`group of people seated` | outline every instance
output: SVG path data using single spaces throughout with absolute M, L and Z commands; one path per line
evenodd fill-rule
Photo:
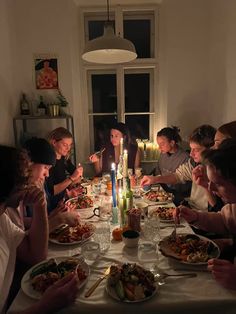
M 65 199 L 77 196 L 81 191 L 80 183 L 83 176 L 83 168 L 80 164 L 76 167 L 70 160 L 69 156 L 73 141 L 72 135 L 66 128 L 60 127 L 51 132 L 47 139 L 35 138 L 27 140 L 21 150 L 12 147 L 0 146 L 0 168 L 1 178 L 0 201 L 0 312 L 4 312 L 12 299 L 12 295 L 8 296 L 10 288 L 14 296 L 14 285 L 11 287 L 16 262 L 16 272 L 21 271 L 18 267 L 22 262 L 29 267 L 47 258 L 48 238 L 49 232 L 62 223 L 66 223 L 72 226 L 78 224 L 79 217 L 73 206 L 65 203 Z M 166 127 L 157 133 L 157 141 L 161 153 L 154 175 L 145 175 L 140 182 L 142 186 L 157 184 L 161 184 L 166 191 L 174 193 L 176 206 L 175 216 L 177 221 L 181 216 L 197 229 L 207 232 L 214 232 L 228 238 L 223 243 L 236 254 L 236 247 L 234 241 L 236 234 L 236 121 L 222 125 L 218 130 L 209 125 L 203 125 L 195 129 L 189 137 L 190 154 L 181 147 L 180 130 L 176 127 Z M 103 146 L 100 154 L 95 153 L 88 158 L 94 165 L 96 176 L 109 171 L 112 162 L 119 163 L 120 155 L 120 141 L 123 137 L 124 147 L 129 152 L 128 167 L 134 169 L 140 166 L 140 152 L 136 143 L 131 142 L 128 127 L 122 123 L 117 123 L 110 129 L 110 141 Z M 72 273 L 56 283 L 48 289 L 40 300 L 22 313 L 52 313 L 70 304 L 75 300 L 77 291 L 77 276 Z M 231 260 L 215 259 L 209 261 L 208 268 L 219 283 L 227 288 L 236 290 L 236 269 L 231 256 Z

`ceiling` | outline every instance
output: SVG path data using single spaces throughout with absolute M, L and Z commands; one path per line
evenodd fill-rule
M 115 4 L 125 5 L 134 4 L 140 4 L 144 5 L 153 4 L 157 4 L 162 2 L 162 0 L 109 0 L 109 3 L 111 6 Z M 108 0 L 74 0 L 75 3 L 79 6 L 102 6 L 106 5 L 107 1 Z

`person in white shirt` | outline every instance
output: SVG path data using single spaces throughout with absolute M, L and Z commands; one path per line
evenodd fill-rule
M 36 186 L 30 186 L 26 184 L 27 172 L 21 173 L 21 180 L 17 180 L 16 170 L 18 169 L 16 165 L 18 156 L 15 148 L 0 146 L 0 177 L 2 182 L 4 181 L 4 188 L 2 183 L 0 189 L 0 297 L 0 313 L 5 313 L 6 309 L 6 304 L 9 291 L 14 272 L 16 256 L 22 261 L 32 265 L 46 259 L 48 246 L 48 224 L 46 203 L 45 192 Z M 48 289 L 39 301 L 27 309 L 20 313 L 30 313 L 35 314 L 40 313 L 52 313 L 68 305 L 75 300 L 77 291 L 77 274 L 71 273 Z M 28 205 L 33 207 L 35 212 L 30 229 L 26 233 L 14 224 L 5 213 L 6 206 L 17 206 L 21 200 L 24 205 Z M 17 182 L 18 189 L 12 193 L 13 189 L 16 185 Z M 26 159 L 24 164 L 30 163 Z

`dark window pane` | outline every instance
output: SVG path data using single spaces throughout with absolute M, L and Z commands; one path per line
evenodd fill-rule
M 98 74 L 100 75 L 95 74 L 97 75 L 92 75 L 92 90 L 93 112 L 96 113 L 116 113 L 117 111 L 117 102 L 116 81 L 116 75 L 114 74 Z
M 101 20 L 93 21 L 95 20 L 92 20 L 88 21 L 89 39 L 90 40 L 94 39 L 103 35 L 104 30 L 104 26 L 105 20 Z M 115 23 L 116 22 L 112 21 L 114 29 L 115 31 Z
M 128 112 L 148 112 L 150 111 L 150 107 L 149 102 L 150 104 L 149 87 L 150 84 L 149 79 L 149 74 L 145 73 L 143 74 L 126 74 L 125 77 L 125 111 Z
M 113 115 L 109 115 L 111 116 L 95 116 L 91 117 L 91 123 L 93 123 L 94 131 L 94 150 L 96 151 L 100 149 L 106 142 L 110 140 L 109 133 L 109 131 L 111 127 L 117 120 L 117 116 Z
M 131 138 L 133 142 L 138 138 L 141 139 L 145 139 L 149 138 L 149 122 L 150 116 L 148 115 L 129 115 L 125 117 L 125 122 L 128 126 L 131 134 Z
M 124 37 L 132 42 L 135 46 L 138 57 L 139 58 L 150 58 L 151 56 L 151 45 L 150 47 L 151 40 L 150 35 L 151 37 L 151 23 L 149 19 L 145 20 L 140 20 L 136 19 L 138 20 L 124 20 L 124 25 L 123 23 L 124 31 Z

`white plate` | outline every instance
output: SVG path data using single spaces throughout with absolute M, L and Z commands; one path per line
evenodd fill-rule
M 174 257 L 175 254 L 172 250 L 172 252 L 170 251 L 163 252 L 163 249 L 165 249 L 165 241 L 167 241 L 170 236 L 167 236 L 162 239 L 159 244 L 159 248 L 162 254 L 167 257 L 178 262 L 182 264 L 194 266 L 206 266 L 207 264 L 207 262 L 189 262 L 181 260 L 181 258 L 178 258 L 177 253 Z M 214 246 L 215 252 L 210 258 L 218 258 L 220 255 L 220 250 L 217 244 L 215 243 L 211 240 L 205 237 L 199 235 L 195 235 L 197 236 L 201 239 L 205 241 L 209 242 Z M 185 234 L 183 233 L 178 235 L 188 235 L 188 233 Z M 172 253 L 173 252 L 173 256 Z
M 85 242 L 91 238 L 94 234 L 96 228 L 95 226 L 91 224 L 93 226 L 93 230 L 92 230 L 90 235 L 87 237 L 81 240 L 67 243 L 68 242 L 60 242 L 56 239 L 52 238 L 49 237 L 49 242 L 56 244 L 65 246 L 72 245 L 81 244 Z
M 70 202 L 73 202 L 71 203 L 76 202 L 77 202 L 77 201 L 79 197 L 78 195 L 77 197 L 74 197 L 69 199 L 64 203 L 66 204 Z M 89 209 L 94 207 L 92 206 L 90 207 L 82 208 L 76 207 L 77 210 L 84 209 Z M 91 197 L 86 195 L 84 195 L 80 197 L 87 197 L 91 199 Z
M 151 208 L 150 208 L 149 212 L 152 217 L 152 215 L 156 215 L 159 216 L 157 215 L 159 214 L 155 213 L 156 207 L 163 207 L 168 209 L 169 208 L 174 208 L 176 207 L 170 204 L 169 205 L 169 206 L 165 204 L 163 204 L 167 206 L 162 206 L 158 205 L 154 207 L 154 206 Z M 174 223 L 174 219 L 173 218 L 167 219 L 161 218 L 159 217 L 161 223 Z
M 33 289 L 30 279 L 30 275 L 33 269 L 37 266 L 46 262 L 46 260 L 44 261 L 39 263 L 30 268 L 24 275 L 21 281 L 21 287 L 24 293 L 28 296 L 34 299 L 40 299 L 42 296 L 43 295 L 39 292 Z M 87 276 L 87 278 L 78 284 L 78 287 L 79 289 L 83 287 L 86 283 L 90 274 L 90 270 L 88 264 L 83 260 L 81 260 L 80 264 L 82 269 L 84 270 Z M 66 256 L 62 257 L 59 257 L 55 258 L 56 262 L 58 263 L 72 257 Z M 78 259 L 80 258 L 75 258 Z
M 107 292 L 109 296 L 118 301 L 126 303 L 137 303 L 146 301 L 152 298 L 157 292 L 157 285 L 155 291 L 149 296 L 145 298 L 137 300 L 131 301 L 127 299 L 121 300 L 120 300 L 115 291 L 115 289 L 108 284 L 108 279 L 106 282 L 106 288 L 105 286 L 106 292 Z

